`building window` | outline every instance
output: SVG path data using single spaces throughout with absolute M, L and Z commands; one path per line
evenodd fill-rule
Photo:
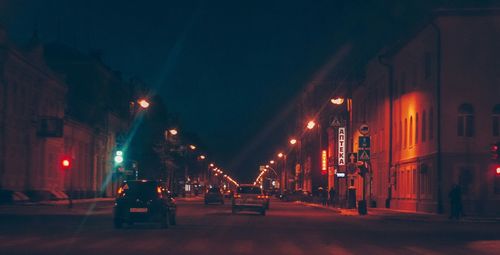
M 429 115 L 429 140 L 432 140 L 434 136 L 434 123 L 433 112 L 433 108 L 430 108 Z
M 403 146 L 403 127 L 402 120 L 400 120 L 399 133 L 399 140 L 400 148 L 404 147 Z
M 418 113 L 416 113 L 415 124 L 415 144 L 418 144 L 419 135 L 418 137 L 419 131 L 418 133 L 419 127 L 419 122 Z
M 430 52 L 425 52 L 424 59 L 424 77 L 427 82 L 431 77 L 432 67 L 432 56 Z
M 408 147 L 407 146 L 408 140 L 408 125 L 407 120 L 405 117 L 404 124 L 404 137 L 403 135 L 404 143 L 404 148 Z
M 497 137 L 500 136 L 500 104 L 498 104 L 494 106 L 492 113 L 492 135 Z
M 474 134 L 474 113 L 473 108 L 470 104 L 466 104 L 464 103 L 458 108 L 457 125 L 457 134 L 458 136 L 467 137 L 472 137 Z
M 422 119 L 422 128 L 421 126 L 422 134 L 422 142 L 425 142 L 426 140 L 426 127 L 427 129 L 426 122 L 426 112 L 424 109 Z
M 409 132 L 409 145 L 410 147 L 413 146 L 413 119 L 411 115 L 410 117 Z

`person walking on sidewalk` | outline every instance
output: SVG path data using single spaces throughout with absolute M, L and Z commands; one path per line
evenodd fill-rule
M 331 187 L 329 191 L 329 202 L 330 206 L 332 206 L 333 207 L 335 199 L 335 191 L 333 187 Z
M 321 187 L 319 187 L 318 190 L 318 195 L 320 199 L 322 205 L 325 206 L 327 205 L 328 196 L 326 190 L 325 190 Z
M 452 219 L 456 219 L 458 220 L 462 214 L 462 208 L 461 189 L 459 185 L 455 185 L 452 189 L 449 194 L 450 204 L 450 214 L 449 218 Z

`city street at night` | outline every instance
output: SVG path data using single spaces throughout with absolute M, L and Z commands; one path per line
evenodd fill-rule
M 279 0 L 154 0 L 150 1 L 96 0 L 0 0 L 0 255 L 42 254 L 51 255 L 147 255 L 158 254 L 181 255 L 315 255 L 500 254 L 500 0 L 370 0 L 366 1 L 336 0 L 309 1 Z
M 500 247 L 499 222 L 450 221 L 440 216 L 430 215 L 425 217 L 395 216 L 390 217 L 374 216 L 342 215 L 331 210 L 272 200 L 271 207 L 266 216 L 243 212 L 232 215 L 230 205 L 204 205 L 201 199 L 178 200 L 178 225 L 163 229 L 153 224 L 140 224 L 118 230 L 112 228 L 112 202 L 98 202 L 94 208 L 92 204 L 76 204 L 72 210 L 62 206 L 5 206 L 0 208 L 0 254 L 192 254 L 374 254 L 498 254 Z

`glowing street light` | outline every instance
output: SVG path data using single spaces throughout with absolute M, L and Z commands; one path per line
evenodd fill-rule
M 206 159 L 206 156 L 205 155 L 201 155 L 198 157 L 202 160 Z
M 316 124 L 314 120 L 310 120 L 307 124 L 307 128 L 311 130 L 312 129 L 314 128 Z
M 270 160 L 269 162 L 270 164 L 274 164 L 276 162 L 274 160 Z
M 197 147 L 194 145 L 189 145 L 189 147 L 191 150 L 195 150 Z
M 284 154 L 280 152 L 280 154 L 279 152 L 277 156 L 280 158 L 281 158 L 285 155 Z
M 170 134 L 175 136 L 176 134 L 177 136 L 178 132 L 176 129 L 170 129 L 169 132 Z
M 291 140 L 289 141 L 291 145 L 295 145 L 297 142 L 298 141 L 294 138 L 291 138 L 293 139 L 289 139 Z
M 330 101 L 332 104 L 339 105 L 343 104 L 344 100 L 344 98 L 338 97 L 336 98 L 332 98 Z
M 209 165 L 210 167 L 214 167 L 215 166 L 214 163 L 210 163 Z
M 150 105 L 150 103 L 145 99 L 140 99 L 139 101 L 138 99 L 138 104 L 139 104 L 141 108 L 145 109 L 149 107 Z

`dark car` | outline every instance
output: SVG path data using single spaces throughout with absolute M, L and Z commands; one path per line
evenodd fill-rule
M 205 204 L 213 203 L 217 203 L 224 204 L 224 200 L 222 192 L 220 188 L 216 188 L 215 187 L 208 189 L 207 192 L 206 191 L 204 199 Z
M 286 191 L 281 195 L 281 199 L 288 202 L 294 201 L 311 202 L 312 202 L 312 195 L 307 191 L 300 190 L 296 190 L 292 192 Z
M 228 189 L 224 191 L 224 197 L 227 198 L 232 198 L 233 196 L 233 191 L 230 189 Z
M 176 204 L 171 194 L 161 182 L 148 180 L 135 180 L 133 181 L 126 181 L 119 187 L 114 209 L 114 224 L 115 228 L 121 228 L 124 222 L 130 225 L 136 222 L 159 222 L 162 228 L 166 228 L 170 225 L 176 225 Z

